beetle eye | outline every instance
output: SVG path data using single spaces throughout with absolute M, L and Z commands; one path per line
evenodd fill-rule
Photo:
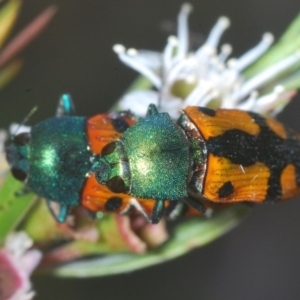
M 18 168 L 12 168 L 11 170 L 12 174 L 14 177 L 16 179 L 20 181 L 25 181 L 27 177 L 27 173 L 22 170 Z
M 19 146 L 23 146 L 29 143 L 30 139 L 30 133 L 28 132 L 24 132 L 22 133 L 21 133 L 14 137 L 14 144 L 18 145 Z
M 112 192 L 119 193 L 125 193 L 126 191 L 126 189 L 124 181 L 120 176 L 115 176 L 108 181 L 107 181 L 106 185 Z
M 103 147 L 102 152 L 101 150 L 101 155 L 104 156 L 111 154 L 113 151 L 114 153 L 114 151 L 116 147 L 116 143 L 114 142 L 112 142 Z

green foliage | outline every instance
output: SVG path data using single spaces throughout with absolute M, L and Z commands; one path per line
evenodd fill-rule
M 2 244 L 6 237 L 11 231 L 15 230 L 29 210 L 34 203 L 36 198 L 35 194 L 29 193 L 17 196 L 18 193 L 22 193 L 22 189 L 24 188 L 24 184 L 15 180 L 10 174 L 6 179 L 3 185 L 0 190 L 0 243 Z

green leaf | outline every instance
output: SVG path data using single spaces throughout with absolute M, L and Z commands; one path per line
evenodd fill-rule
M 286 90 L 294 90 L 300 88 L 300 64 L 299 67 L 297 71 L 284 78 L 284 79 L 278 82 L 278 84 L 284 86 Z
M 37 243 L 43 243 L 45 244 L 65 239 L 64 235 L 59 229 L 56 222 L 53 217 L 49 211 L 48 207 L 45 200 L 37 197 L 37 200 L 31 209 L 29 213 L 27 213 L 23 220 L 19 229 L 27 232 L 30 237 Z
M 143 76 L 139 76 L 130 86 L 126 91 L 125 94 L 126 94 L 133 91 L 140 90 L 150 89 L 153 85 L 149 79 Z
M 15 21 L 19 11 L 21 5 L 21 1 L 19 0 L 11 0 L 1 9 L 0 14 L 0 48 L 1 48 L 5 41 Z
M 150 80 L 143 76 L 139 76 L 130 86 L 125 92 L 124 95 L 125 95 L 131 92 L 139 90 L 144 90 L 149 89 L 153 86 Z M 119 102 L 118 102 L 109 110 L 112 111 L 120 111 Z
M 0 192 L 0 244 L 2 244 L 6 237 L 8 233 L 15 229 L 20 222 L 34 203 L 36 198 L 36 196 L 31 193 L 29 193 L 19 196 L 16 195 L 16 193 L 21 191 L 24 186 L 24 184 L 14 179 L 10 173 L 7 177 L 4 183 L 1 187 Z
M 1 89 L 7 85 L 16 75 L 20 70 L 22 66 L 22 62 L 19 60 L 14 60 L 14 61 L 10 63 L 5 67 L 0 70 L 0 89 Z
M 300 13 L 290 25 L 283 35 L 281 37 L 278 42 L 269 49 L 264 55 L 242 73 L 246 78 L 250 78 L 254 76 L 267 68 L 271 66 L 290 55 L 294 54 L 299 51 L 300 47 Z
M 250 209 L 243 206 L 233 206 L 216 214 L 212 218 L 208 219 L 200 217 L 186 220 L 181 224 L 179 224 L 173 232 L 169 241 L 162 246 L 145 254 L 140 255 L 136 254 L 111 254 L 107 256 L 80 261 L 76 261 L 72 263 L 62 265 L 53 269 L 44 269 L 43 272 L 49 272 L 56 276 L 67 277 L 89 277 L 113 275 L 131 271 L 147 267 L 170 260 L 185 254 L 195 248 L 203 246 L 216 239 L 237 225 Z

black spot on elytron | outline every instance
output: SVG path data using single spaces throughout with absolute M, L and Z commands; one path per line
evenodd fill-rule
M 289 164 L 293 164 L 296 169 L 297 184 L 300 186 L 300 142 L 296 135 L 293 131 L 286 128 L 287 138 L 283 139 L 272 131 L 267 124 L 265 118 L 256 113 L 248 112 L 260 129 L 259 135 L 251 135 L 244 131 L 235 129 L 226 131 L 224 134 L 210 138 L 206 141 L 207 151 L 218 157 L 224 157 L 230 160 L 232 163 L 241 165 L 247 167 L 259 162 L 265 164 L 269 169 L 271 174 L 269 178 L 267 192 L 265 202 L 275 202 L 281 197 L 282 193 L 280 182 L 280 178 L 283 170 Z
M 216 113 L 216 111 L 212 109 L 204 107 L 200 107 L 197 109 L 203 113 L 209 116 L 214 117 Z
M 112 142 L 104 146 L 101 152 L 101 155 L 104 156 L 108 155 L 114 152 L 114 151 L 116 147 L 116 143 L 114 142 Z
M 129 127 L 128 123 L 121 117 L 118 117 L 111 120 L 111 121 L 114 128 L 117 132 L 122 133 L 126 131 Z
M 229 182 L 224 183 L 220 189 L 219 189 L 218 193 L 220 198 L 224 198 L 229 196 L 233 194 L 234 192 L 234 187 L 231 182 L 232 181 L 227 181 Z
M 125 184 L 123 179 L 119 176 L 115 176 L 106 182 L 106 186 L 113 192 L 118 193 L 122 193 L 126 192 Z
M 118 197 L 112 197 L 108 199 L 104 206 L 107 211 L 114 211 L 118 209 L 122 204 L 122 198 Z

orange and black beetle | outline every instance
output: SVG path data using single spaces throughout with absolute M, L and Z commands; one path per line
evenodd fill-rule
M 24 180 L 27 186 L 39 195 L 50 201 L 57 201 L 60 205 L 60 211 L 57 218 L 61 223 L 67 217 L 70 206 L 81 205 L 92 211 L 100 211 L 127 212 L 132 206 L 155 224 L 160 220 L 166 208 L 169 214 L 177 210 L 182 211 L 182 203 L 188 204 L 195 209 L 204 214 L 207 210 L 207 203 L 274 202 L 292 197 L 300 192 L 300 143 L 299 136 L 276 121 L 251 112 L 221 109 L 215 110 L 199 107 L 186 107 L 177 122 L 173 121 L 167 113 L 159 113 L 154 105 L 150 105 L 146 118 L 138 119 L 127 112 L 98 115 L 89 119 L 82 117 L 71 116 L 72 106 L 70 99 L 66 94 L 59 106 L 57 117 L 42 122 L 34 126 L 30 133 L 16 135 L 6 150 L 8 160 L 17 179 Z
M 202 195 L 211 201 L 231 203 L 236 202 L 269 202 L 274 203 L 297 195 L 300 191 L 300 146 L 299 135 L 271 118 L 266 118 L 256 113 L 234 110 L 227 110 L 223 109 L 213 110 L 205 108 L 189 107 L 185 109 L 185 113 L 197 128 L 203 138 L 207 152 L 205 177 L 203 181 Z

